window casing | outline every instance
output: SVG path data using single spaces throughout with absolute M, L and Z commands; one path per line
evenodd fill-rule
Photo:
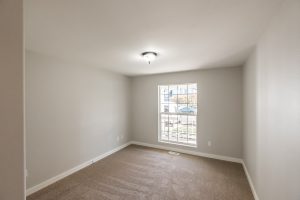
M 159 99 L 159 129 L 158 140 L 161 142 L 190 146 L 195 147 L 197 146 L 197 83 L 189 83 L 188 84 L 166 85 L 158 85 Z

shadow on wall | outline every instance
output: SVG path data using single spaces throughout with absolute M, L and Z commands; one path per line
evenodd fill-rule
M 241 49 L 238 51 L 232 54 L 224 56 L 216 61 L 215 58 L 213 62 L 208 62 L 197 68 L 217 68 L 221 66 L 226 66 L 231 67 L 236 66 L 240 66 L 244 65 L 246 61 L 255 49 L 255 48 L 254 44 L 253 46 L 249 46 L 248 48 Z

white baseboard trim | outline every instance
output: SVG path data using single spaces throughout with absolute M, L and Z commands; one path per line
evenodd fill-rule
M 246 176 L 248 180 L 251 190 L 255 200 L 259 200 L 258 196 L 256 192 L 255 188 L 250 175 L 246 166 L 245 162 L 243 160 L 242 163 L 244 170 L 246 174 Z
M 238 158 L 231 157 L 227 156 L 224 156 L 212 154 L 195 151 L 183 149 L 176 148 L 163 146 L 162 145 L 158 145 L 146 143 L 134 141 L 132 141 L 131 144 L 139 145 L 142 146 L 155 148 L 164 150 L 175 151 L 181 153 L 183 153 L 198 156 L 210 158 L 226 161 L 238 163 L 241 163 L 242 165 L 242 159 Z
M 109 151 L 99 156 L 81 164 L 73 168 L 62 173 L 43 182 L 26 190 L 26 196 L 28 196 L 50 185 L 72 174 L 94 163 L 116 152 L 130 145 L 131 143 L 132 142 L 127 142 L 129 143 L 124 144 Z

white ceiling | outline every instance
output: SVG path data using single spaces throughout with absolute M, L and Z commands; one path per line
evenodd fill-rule
M 26 49 L 80 63 L 97 66 L 128 75 L 134 75 L 160 73 L 217 67 L 237 66 L 242 65 L 265 28 L 282 0 L 142 0 L 25 0 L 25 25 Z M 140 54 L 144 51 L 155 51 L 159 53 L 157 60 L 149 65 L 141 59 Z

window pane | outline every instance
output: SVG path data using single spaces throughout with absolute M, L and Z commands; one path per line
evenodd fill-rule
M 191 104 L 197 104 L 197 94 L 189 94 L 188 97 L 188 103 Z
M 177 134 L 178 130 L 177 129 L 177 124 L 171 123 L 169 124 L 173 124 L 169 127 L 169 133 L 173 134 Z
M 178 126 L 181 125 L 187 125 L 188 123 L 187 119 L 188 121 L 188 119 L 186 115 L 178 115 Z
M 188 102 L 187 103 L 188 97 L 187 95 L 178 95 L 177 99 L 178 97 L 178 104 L 187 104 Z
M 167 94 L 162 94 L 164 95 L 160 95 L 160 103 L 169 103 L 169 95 Z
M 189 94 L 194 93 L 194 94 L 197 93 L 197 84 L 188 84 L 188 92 Z
M 177 95 L 171 95 L 173 96 L 169 96 L 169 103 L 172 104 L 177 104 Z
M 193 106 L 195 105 L 189 105 L 188 107 L 188 104 L 178 104 L 178 111 L 179 113 L 188 114 L 195 114 L 197 113 L 197 109 Z
M 188 134 L 191 135 L 189 134 L 195 135 L 196 133 L 196 126 L 191 125 L 191 127 L 189 124 L 188 129 Z
M 178 118 L 178 131 L 179 139 L 178 137 L 179 142 L 185 143 L 187 142 L 188 132 L 186 131 L 188 131 L 187 127 L 188 129 L 187 122 L 187 116 L 181 115 L 179 115 Z
M 172 128 L 173 126 L 177 121 L 177 115 L 169 115 L 169 121 L 172 125 Z M 177 127 L 177 124 L 176 125 Z
M 161 104 L 160 108 L 160 112 L 161 112 L 164 113 L 162 112 L 168 113 L 169 111 L 169 104 Z
M 188 140 L 194 142 L 196 141 L 196 126 L 192 126 L 194 125 L 190 126 L 189 124 L 188 129 Z
M 177 91 L 177 85 L 170 85 L 169 88 L 169 93 L 170 97 L 171 97 L 178 94 Z
M 178 94 L 187 94 L 188 90 L 186 83 L 185 85 L 178 85 Z
M 195 104 L 188 104 L 188 108 L 187 109 L 189 114 L 195 114 L 196 116 L 197 112 L 197 105 Z
M 185 133 L 178 133 L 178 142 L 185 143 L 188 141 L 187 136 L 187 134 Z
M 160 92 L 161 96 L 163 94 L 169 94 L 168 87 L 169 86 L 162 86 L 158 87 L 160 88 Z
M 196 145 L 196 139 L 189 139 L 188 142 L 188 144 L 195 145 Z
M 164 131 L 166 131 L 170 132 L 170 128 L 174 127 L 173 126 L 172 122 L 171 122 L 167 120 L 168 121 L 163 122 L 162 125 L 163 126 L 165 127 Z
M 162 141 L 163 140 L 169 141 L 167 140 L 169 139 L 168 132 L 162 132 L 161 137 Z
M 178 122 L 177 115 L 169 115 L 169 119 L 170 123 L 176 124 L 177 127 L 177 120 Z
M 185 125 L 179 124 L 178 127 L 178 133 L 185 137 L 186 138 L 188 133 L 187 132 L 187 125 Z
M 161 123 L 165 123 L 163 122 L 168 121 L 168 115 L 166 114 L 161 114 Z
M 169 139 L 170 141 L 177 142 L 177 132 L 171 132 L 170 135 Z
M 188 125 L 191 126 L 196 126 L 196 116 L 188 116 Z
M 172 113 L 177 113 L 177 104 L 169 104 L 169 112 Z
M 166 121 L 161 122 L 161 131 L 166 132 L 168 132 L 168 126 L 169 128 L 168 124 L 169 124 L 168 120 L 164 120 Z

